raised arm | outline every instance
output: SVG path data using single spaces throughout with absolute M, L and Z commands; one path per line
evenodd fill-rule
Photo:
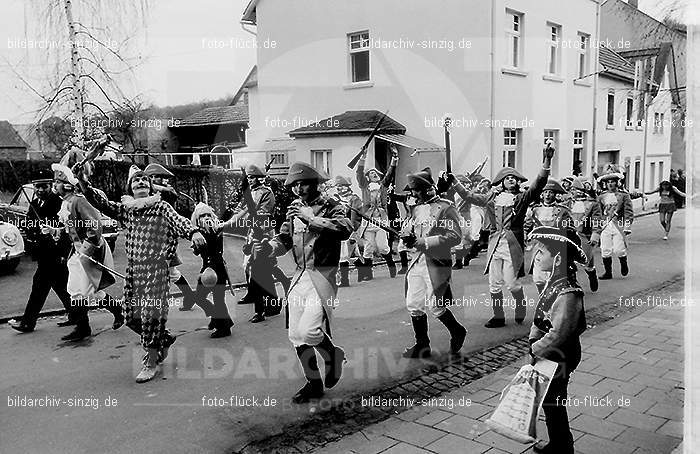
M 671 186 L 672 189 L 674 193 L 682 197 L 687 197 L 685 193 L 681 191 L 674 186 Z
M 479 194 L 472 190 L 468 190 L 458 181 L 454 179 L 453 188 L 460 197 L 461 197 L 463 201 L 479 206 L 486 206 L 490 198 L 490 193 L 484 194 Z
M 382 185 L 387 188 L 393 183 L 397 165 L 398 161 L 398 152 L 392 144 L 392 156 L 389 167 L 382 181 Z
M 191 222 L 191 221 L 177 213 L 173 207 L 169 203 L 161 202 L 164 216 L 166 216 L 168 223 L 178 237 L 190 240 L 194 234 L 200 231 Z
M 537 176 L 530 187 L 528 189 L 523 195 L 522 202 L 529 206 L 533 202 L 538 201 L 548 180 L 551 170 L 551 163 L 555 150 L 548 144 L 543 151 L 543 165 Z
M 365 175 L 365 166 L 366 154 L 363 154 L 358 163 L 356 170 L 356 177 L 359 188 L 363 189 L 367 188 L 369 183 Z
M 104 214 L 116 220 L 124 226 L 126 219 L 126 210 L 121 203 L 108 200 L 103 194 L 98 191 L 85 180 L 79 180 L 79 184 L 82 192 L 89 203 L 91 205 Z

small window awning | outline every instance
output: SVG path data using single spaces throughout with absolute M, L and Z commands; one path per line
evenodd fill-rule
M 374 137 L 382 140 L 412 149 L 418 152 L 444 152 L 445 150 L 444 146 L 437 145 L 414 137 L 402 134 L 378 134 Z

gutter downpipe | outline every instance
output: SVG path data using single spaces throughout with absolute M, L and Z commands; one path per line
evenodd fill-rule
M 490 99 L 490 156 L 490 166 L 491 170 L 490 175 L 490 180 L 494 175 L 494 170 L 496 166 L 496 162 L 494 157 L 496 152 L 496 142 L 495 119 L 495 107 L 496 87 L 495 89 L 496 79 L 495 48 L 496 44 L 496 1 L 492 0 L 491 5 L 491 76 Z
M 601 40 L 600 33 L 600 13 L 602 5 L 608 0 L 598 1 L 596 3 L 596 39 L 597 41 L 596 46 L 589 45 L 594 55 L 594 61 L 593 100 L 593 118 L 590 163 L 590 175 L 593 179 L 593 174 L 597 168 L 598 161 L 597 144 L 597 134 L 598 130 L 597 125 L 597 101 L 598 97 L 599 63 L 599 49 Z M 593 186 L 596 187 L 596 182 L 593 182 Z

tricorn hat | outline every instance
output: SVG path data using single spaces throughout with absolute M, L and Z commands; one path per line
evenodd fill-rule
M 422 170 L 418 172 L 412 174 L 408 174 L 407 177 L 408 183 L 405 190 L 418 189 L 425 189 L 431 187 L 435 185 L 432 175 L 431 169 L 427 167 Z
M 337 175 L 334 180 L 337 187 L 338 186 L 351 186 L 351 182 L 350 179 L 340 175 Z
M 497 185 L 501 183 L 507 176 L 512 176 L 518 180 L 522 182 L 528 179 L 521 174 L 515 169 L 511 167 L 505 167 L 499 171 L 494 178 L 492 182 L 493 185 Z
M 598 178 L 598 182 L 603 182 L 614 179 L 620 180 L 624 179 L 624 175 L 621 173 L 613 171 L 612 171 L 603 175 Z
M 54 178 L 54 174 L 48 169 L 44 168 L 45 169 L 39 169 L 32 173 L 32 183 L 48 183 L 52 182 Z
M 253 164 L 250 164 L 246 166 L 245 170 L 246 176 L 253 177 L 257 177 L 262 178 L 266 176 L 266 173 L 259 167 Z
M 549 179 L 545 186 L 544 185 L 543 191 L 550 190 L 556 193 L 562 194 L 566 193 L 566 192 L 560 183 L 553 179 Z
M 587 260 L 587 256 L 581 247 L 581 239 L 576 231 L 569 227 L 563 228 L 544 226 L 534 228 L 529 236 L 529 240 L 536 240 L 542 242 L 545 246 L 549 245 L 554 246 L 555 251 L 566 244 L 566 253 L 569 259 L 580 264 L 585 264 Z
M 174 174 L 161 165 L 157 163 L 149 163 L 144 170 L 145 174 L 152 177 L 155 176 L 170 178 L 174 178 Z
M 320 183 L 327 181 L 329 178 L 325 173 L 316 169 L 308 163 L 297 161 L 290 166 L 288 174 L 285 183 L 286 186 L 290 186 L 299 181 L 311 180 Z

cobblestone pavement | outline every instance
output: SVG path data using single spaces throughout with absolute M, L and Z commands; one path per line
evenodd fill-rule
M 414 376 L 395 386 L 336 402 L 328 402 L 329 410 L 325 411 L 323 400 L 316 404 L 317 416 L 284 429 L 283 434 L 249 445 L 240 452 L 397 453 L 429 452 L 510 453 L 532 452 L 529 446 L 512 441 L 493 432 L 484 423 L 497 404 L 502 390 L 520 367 L 527 362 L 527 337 L 474 353 L 459 361 L 439 365 L 429 364 Z M 587 311 L 589 330 L 582 336 L 583 360 L 571 378 L 569 417 L 579 453 L 670 453 L 680 444 L 682 436 L 683 389 L 682 306 L 650 308 L 644 305 L 632 308 L 612 302 Z M 661 295 L 681 300 L 682 280 L 675 280 L 630 297 L 642 301 Z M 542 415 L 538 425 L 538 435 L 547 437 Z

